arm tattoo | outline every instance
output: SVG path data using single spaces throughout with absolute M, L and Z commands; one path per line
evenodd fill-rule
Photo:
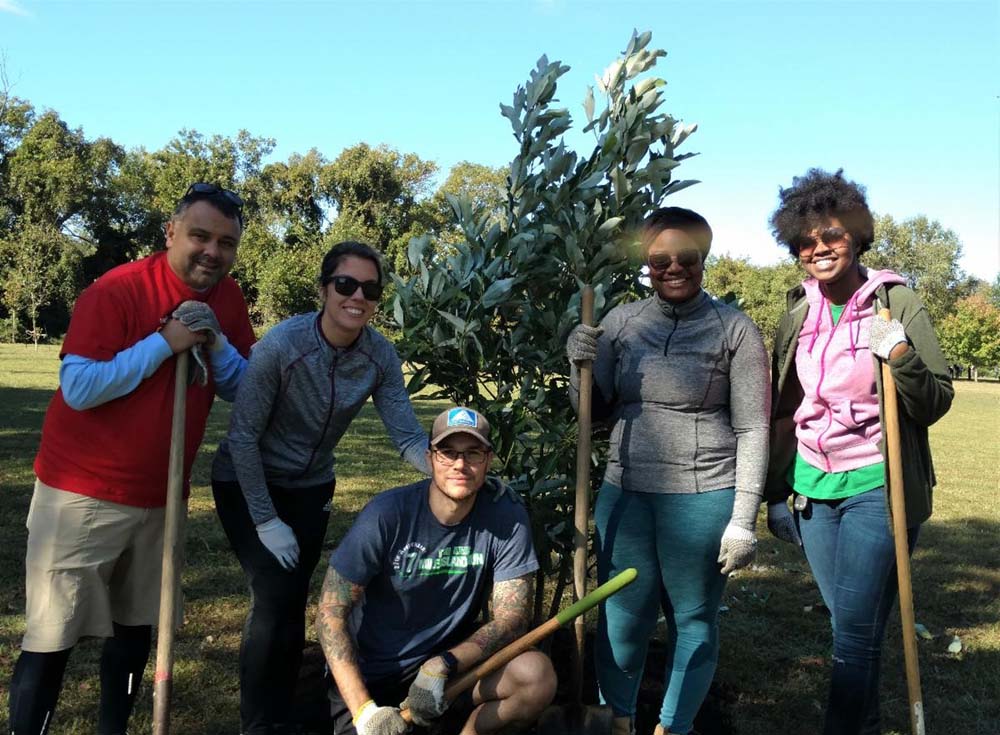
M 325 577 L 318 606 L 317 625 L 318 636 L 325 655 L 330 662 L 339 661 L 356 662 L 356 644 L 347 626 L 347 621 L 355 605 L 360 601 L 364 588 L 344 578 L 330 566 Z
M 493 619 L 478 630 L 470 638 L 483 652 L 482 657 L 487 658 L 526 632 L 529 625 L 532 573 L 509 580 L 496 583 L 492 591 L 491 605 L 493 612 Z

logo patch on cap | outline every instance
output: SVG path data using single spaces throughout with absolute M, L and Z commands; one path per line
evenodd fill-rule
M 478 417 L 472 412 L 463 408 L 457 408 L 449 410 L 447 417 L 447 427 L 462 426 L 473 428 L 478 428 Z

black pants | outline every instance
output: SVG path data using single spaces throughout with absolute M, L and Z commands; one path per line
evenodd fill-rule
M 100 666 L 101 693 L 96 732 L 100 735 L 124 735 L 149 655 L 151 643 L 151 626 L 125 626 L 113 622 L 114 636 L 105 639 Z M 13 735 L 45 735 L 49 730 L 62 684 L 63 677 L 72 648 L 61 651 L 45 653 L 22 651 L 15 667 L 10 686 L 9 707 L 9 732 Z
M 294 570 L 287 572 L 260 541 L 239 485 L 234 482 L 213 481 L 213 491 L 217 512 L 230 543 L 246 575 L 251 595 L 251 608 L 244 627 L 240 651 L 240 711 L 242 732 L 246 735 L 270 733 L 273 726 L 288 723 L 305 639 L 305 610 L 311 576 L 320 556 L 329 517 L 329 505 L 334 489 L 333 483 L 302 489 L 268 488 L 279 518 L 291 527 L 299 543 L 299 562 Z

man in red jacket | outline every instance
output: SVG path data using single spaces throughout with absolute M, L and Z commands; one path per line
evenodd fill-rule
M 10 687 L 10 734 L 42 735 L 48 731 L 71 649 L 81 637 L 94 636 L 106 638 L 101 661 L 101 698 L 97 728 L 98 735 L 123 735 L 150 651 L 151 628 L 158 618 L 161 562 L 176 353 L 207 348 L 211 369 L 187 391 L 184 477 L 188 478 L 215 394 L 232 401 L 254 339 L 242 293 L 230 273 L 242 231 L 242 201 L 235 193 L 211 184 L 197 183 L 189 187 L 166 227 L 166 251 L 113 269 L 96 280 L 78 297 L 61 353 L 60 386 L 48 407 L 35 466 L 36 482 L 27 520 L 26 587 L 26 631 Z

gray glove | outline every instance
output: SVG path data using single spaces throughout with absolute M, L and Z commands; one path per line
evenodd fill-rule
M 402 719 L 399 708 L 389 707 L 380 707 L 370 700 L 362 708 L 354 720 L 353 724 L 358 735 L 402 735 L 408 731 L 409 725 Z
M 768 504 L 767 513 L 767 521 L 768 529 L 774 537 L 780 540 L 802 546 L 802 541 L 794 523 L 794 519 L 786 502 L 782 501 Z
M 222 333 L 221 327 L 214 312 L 209 305 L 203 302 L 193 300 L 189 300 L 181 303 L 172 314 L 173 318 L 177 319 L 192 331 L 202 331 L 209 330 L 216 336 Z
M 724 532 L 721 541 L 718 562 L 722 565 L 721 574 L 727 575 L 750 564 L 755 555 L 757 542 L 754 532 L 732 524 L 728 524 Z
M 206 303 L 193 300 L 188 300 L 180 304 L 171 315 L 190 330 L 196 332 L 206 331 L 210 333 L 209 337 L 212 351 L 222 350 L 227 342 L 213 310 Z M 197 345 L 190 350 L 195 361 L 191 365 L 190 384 L 197 382 L 203 386 L 207 385 L 208 379 L 208 369 L 202 345 Z
M 566 351 L 570 362 L 575 364 L 596 359 L 598 353 L 597 340 L 603 333 L 603 329 L 599 327 L 594 327 L 578 324 L 569 334 L 567 338 Z
M 887 321 L 877 316 L 871 320 L 869 335 L 869 344 L 871 352 L 883 360 L 888 360 L 892 349 L 898 344 L 908 342 L 902 323 L 894 319 Z
M 524 501 L 520 494 L 510 485 L 504 482 L 500 477 L 493 475 L 487 475 L 485 482 L 485 487 L 491 491 L 491 499 L 495 503 L 505 496 L 518 503 L 523 505 Z
M 413 722 L 419 726 L 426 727 L 430 725 L 432 721 L 440 717 L 447 709 L 449 704 L 444 695 L 447 676 L 432 673 L 421 667 L 416 678 L 409 688 L 406 699 L 401 706 L 409 709 Z

